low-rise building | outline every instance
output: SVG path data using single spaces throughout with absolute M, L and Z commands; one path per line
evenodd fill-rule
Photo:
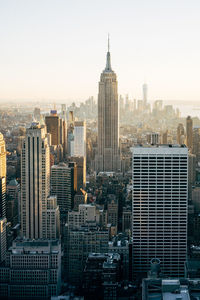
M 49 297 L 59 295 L 61 286 L 61 246 L 59 240 L 42 240 L 44 239 L 33 240 L 17 238 L 13 243 L 12 247 L 9 249 L 7 253 L 5 266 L 0 268 L 0 299 L 48 299 Z

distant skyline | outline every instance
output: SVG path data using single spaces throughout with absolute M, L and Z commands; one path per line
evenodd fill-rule
M 152 100 L 164 99 L 196 102 L 200 100 L 200 42 L 199 38 L 200 20 L 199 16 L 200 4 L 199 0 L 170 0 L 166 1 L 158 0 L 106 0 L 73 0 L 0 0 L 0 99 L 25 99 L 64 99 L 78 103 L 91 96 L 97 98 L 100 75 L 106 64 L 107 40 L 108 32 L 110 37 L 111 64 L 118 77 L 118 88 L 119 94 L 129 94 L 130 98 L 142 99 L 142 85 L 145 81 L 148 85 L 148 98 Z

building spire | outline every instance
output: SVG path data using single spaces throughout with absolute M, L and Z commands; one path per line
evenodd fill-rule
M 110 49 L 110 38 L 108 33 L 108 50 L 107 55 L 106 66 L 105 71 L 111 71 L 112 73 L 111 64 Z

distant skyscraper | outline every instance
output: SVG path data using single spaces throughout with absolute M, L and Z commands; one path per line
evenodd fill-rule
M 46 230 L 47 214 L 47 197 L 49 196 L 50 188 L 50 157 L 49 146 L 45 127 L 41 127 L 37 123 L 33 123 L 31 127 L 27 130 L 25 138 L 23 144 L 22 148 L 21 171 L 21 223 L 22 235 L 28 238 L 36 239 L 39 238 L 46 238 L 47 234 Z
M 117 78 L 114 72 L 111 67 L 111 61 L 110 56 L 109 45 L 108 43 L 107 61 L 105 70 L 102 72 L 99 84 L 98 105 L 98 154 L 96 158 L 96 168 L 97 172 L 102 171 L 117 171 L 120 167 L 119 142 L 119 127 L 118 104 L 118 97 Z
M 171 276 L 184 276 L 184 264 L 186 259 L 187 249 L 187 215 L 188 211 L 187 207 L 188 193 L 188 148 L 179 146 L 166 146 L 160 146 L 136 147 L 132 148 L 133 157 L 132 162 L 133 182 L 132 203 L 132 219 L 133 225 L 132 229 L 133 239 L 133 271 L 136 276 L 140 273 L 144 275 L 150 268 L 150 260 L 157 257 L 161 262 L 161 268 L 164 275 Z
M 179 123 L 177 129 L 177 143 L 181 145 L 184 139 L 185 139 L 184 134 L 185 134 L 184 127 L 182 123 Z
M 144 107 L 146 107 L 147 103 L 147 94 L 148 88 L 147 84 L 143 84 L 143 97 Z
M 199 127 L 194 127 L 193 130 L 192 145 L 192 153 L 196 155 L 197 161 L 197 162 L 200 161 L 200 127 L 198 126 Z
M 186 129 L 187 141 L 186 139 L 187 143 L 187 147 L 190 149 L 192 149 L 193 139 L 193 121 L 191 117 L 189 115 L 186 120 Z
M 56 110 L 52 110 L 50 115 L 45 117 L 45 121 L 47 128 L 47 132 L 51 134 L 51 145 L 59 145 L 60 143 L 60 119 L 58 115 Z
M 75 121 L 74 124 L 74 141 L 72 141 L 73 145 L 72 149 L 71 156 L 82 156 L 86 157 L 86 125 L 84 121 Z

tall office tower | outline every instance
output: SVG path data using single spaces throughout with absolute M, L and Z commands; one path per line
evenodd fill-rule
M 73 200 L 75 192 L 73 183 L 74 179 L 74 175 L 70 167 L 68 166 L 64 163 L 60 163 L 60 164 L 52 166 L 51 169 L 51 195 L 56 195 L 57 197 L 57 204 L 59 205 L 60 211 L 60 215 L 61 223 L 63 220 L 65 224 L 66 221 L 67 215 L 67 212 L 73 208 Z
M 6 209 L 7 213 L 6 212 L 8 222 L 11 222 L 12 226 L 16 226 L 15 225 L 20 223 L 20 185 L 17 181 L 16 179 L 12 179 L 7 186 L 7 205 Z
M 6 151 L 4 138 L 2 134 L 0 132 L 0 218 L 5 218 L 6 216 Z
M 1 264 L 4 260 L 5 262 L 6 257 L 7 241 L 6 233 L 6 229 L 7 219 L 5 218 L 0 218 L 0 262 Z
M 67 120 L 67 115 L 66 108 L 66 104 L 61 104 L 61 117 L 63 120 Z
M 27 129 L 25 138 L 23 144 L 22 148 L 21 169 L 21 222 L 22 236 L 29 238 L 35 239 L 40 238 L 44 238 L 47 236 L 46 229 L 47 197 L 49 196 L 50 188 L 50 157 L 49 146 L 45 127 L 41 127 L 38 123 L 33 123 L 31 127 Z
M 58 115 L 56 110 L 51 110 L 51 114 L 50 115 L 45 117 L 45 123 L 47 127 L 47 132 L 51 134 L 51 145 L 59 145 L 60 143 L 60 119 Z
M 85 188 L 86 184 L 86 158 L 83 156 L 72 156 L 74 157 L 69 157 L 70 162 L 75 162 L 77 167 L 77 189 L 79 190 L 81 188 Z
M 150 261 L 157 257 L 161 262 L 161 268 L 164 275 L 175 277 L 184 276 L 184 264 L 186 259 L 187 247 L 187 222 L 188 176 L 188 150 L 186 146 L 160 145 L 159 146 L 137 147 L 132 148 L 132 172 L 133 177 L 132 208 L 132 224 L 133 246 L 134 251 L 133 260 L 133 271 L 135 275 L 141 274 L 142 277 L 150 268 Z
M 147 84 L 143 84 L 143 99 L 144 107 L 148 106 L 147 105 L 147 96 L 148 88 Z
M 71 170 L 71 177 L 72 179 L 71 184 L 71 188 L 74 192 L 74 194 L 76 193 L 78 189 L 77 186 L 77 166 L 76 162 L 70 162 L 69 161 L 68 166 Z
M 188 196 L 190 200 L 192 197 L 192 191 L 195 185 L 196 179 L 196 155 L 195 155 L 191 153 L 189 153 L 188 158 Z
M 6 225 L 7 221 L 6 216 L 6 151 L 4 138 L 2 134 L 0 132 L 0 262 L 2 262 L 5 260 L 6 256 L 7 241 L 6 238 Z
M 6 177 L 0 177 L 0 218 L 5 218 L 6 216 Z
M 120 163 L 119 140 L 119 127 L 118 104 L 118 100 L 117 79 L 116 75 L 111 68 L 111 61 L 109 47 L 109 42 L 108 47 L 106 67 L 104 71 L 102 72 L 99 84 L 98 105 L 98 151 L 96 159 L 96 172 L 105 171 L 118 171 L 120 168 Z
M 188 149 L 192 149 L 193 139 L 193 121 L 191 117 L 189 115 L 186 120 L 186 142 Z
M 73 111 L 70 111 L 69 113 L 67 125 L 67 152 L 69 156 L 70 156 L 73 150 L 74 149 L 71 149 L 73 145 L 74 137 L 74 118 Z
M 75 121 L 74 124 L 74 141 L 70 142 L 73 144 L 73 147 L 71 147 L 71 156 L 82 156 L 86 157 L 86 123 L 83 121 Z
M 58 296 L 61 291 L 61 243 L 57 240 L 30 240 L 17 238 L 7 252 L 7 257 L 5 266 L 0 267 L 0 299 L 41 299 L 46 300 L 51 299 L 51 296 Z
M 41 113 L 40 108 L 35 107 L 34 110 L 34 111 L 33 115 L 35 120 L 39 122 L 40 121 Z
M 193 132 L 193 138 L 192 143 L 193 141 L 192 149 L 192 153 L 196 155 L 197 162 L 199 162 L 200 160 L 200 127 L 194 127 Z
M 184 127 L 182 123 L 179 123 L 177 129 L 177 142 L 179 145 L 184 144 L 182 142 L 185 137 L 184 138 L 185 132 Z

